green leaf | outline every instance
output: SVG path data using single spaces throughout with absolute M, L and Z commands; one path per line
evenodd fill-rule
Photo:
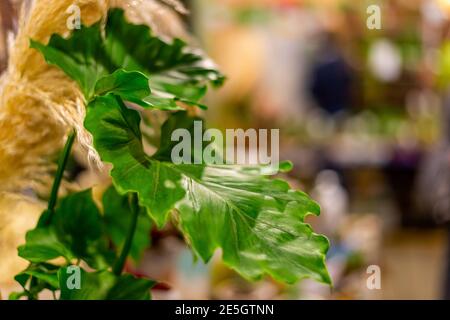
M 48 227 L 39 227 L 26 233 L 26 244 L 19 247 L 18 250 L 19 256 L 31 262 L 37 263 L 49 261 L 59 257 L 64 257 L 68 262 L 76 257 L 67 246 L 59 240 L 54 226 L 50 226 Z
M 53 218 L 52 224 L 55 225 L 60 237 L 64 243 L 70 243 L 73 252 L 81 256 L 86 253 L 87 244 L 100 238 L 102 233 L 101 220 L 100 212 L 92 198 L 91 190 L 87 190 L 72 194 L 62 199 Z
M 92 190 L 87 190 L 72 194 L 62 199 L 57 209 L 52 222 L 56 229 L 60 241 L 68 246 L 73 253 L 77 258 L 85 260 L 88 264 L 94 267 L 100 268 L 109 266 L 114 257 L 108 251 L 108 244 L 107 239 L 103 237 L 103 224 L 100 212 L 92 198 Z
M 23 297 L 31 297 L 31 296 L 30 292 L 26 289 L 26 286 L 30 279 L 29 275 L 23 273 L 19 273 L 14 277 L 15 281 L 19 283 L 23 290 L 24 291 L 10 293 L 9 298 L 9 300 L 18 300 L 22 298 Z
M 22 279 L 28 279 L 26 278 L 34 277 L 48 284 L 47 288 L 53 290 L 59 289 L 59 283 L 57 274 L 59 267 L 50 264 L 44 263 L 38 264 L 32 264 L 25 270 L 16 276 L 15 278 L 24 288 L 25 284 L 21 279 L 21 277 L 25 277 Z
M 136 278 L 131 275 L 125 275 L 117 276 L 108 271 L 102 271 L 89 273 L 80 268 L 81 278 L 80 289 L 69 289 L 68 283 L 72 274 L 68 273 L 66 268 L 62 268 L 58 274 L 61 291 L 60 300 L 150 300 L 150 289 L 154 286 L 155 282 L 147 279 L 142 279 Z
M 59 283 L 57 274 L 60 267 L 45 263 L 41 263 L 37 264 L 32 263 L 23 271 L 17 275 L 13 278 L 22 286 L 23 290 L 22 292 L 14 292 L 9 295 L 9 300 L 18 300 L 23 297 L 26 297 L 33 300 L 38 298 L 39 293 L 46 289 L 54 292 L 59 289 Z
M 92 195 L 90 190 L 80 192 L 72 194 L 62 199 L 60 203 L 57 207 L 53 218 L 49 225 L 40 225 L 36 228 L 28 232 L 26 236 L 26 244 L 19 247 L 19 256 L 31 262 L 36 263 L 47 262 L 59 257 L 63 257 L 69 262 L 74 259 L 84 259 L 90 266 L 99 268 L 110 266 L 114 257 L 112 253 L 108 251 L 108 247 L 107 239 L 103 237 L 103 225 L 99 211 L 92 199 Z
M 224 262 L 249 279 L 258 279 L 266 273 L 279 280 L 290 283 L 305 277 L 309 277 L 325 283 L 331 283 L 325 264 L 325 255 L 329 246 L 328 240 L 322 236 L 314 234 L 311 228 L 303 221 L 308 214 L 319 214 L 319 206 L 304 193 L 291 190 L 286 182 L 278 180 L 272 180 L 262 175 L 259 168 L 247 168 L 228 166 L 179 165 L 147 156 L 142 148 L 142 137 L 139 129 L 140 118 L 137 112 L 126 107 L 120 99 L 109 96 L 97 99 L 88 109 L 85 126 L 93 134 L 95 146 L 104 161 L 113 163 L 111 174 L 115 186 L 120 193 L 137 192 L 141 205 L 146 207 L 159 226 L 165 223 L 169 211 L 174 208 L 178 210 L 182 230 L 197 254 L 207 262 L 217 248 L 222 248 Z M 169 129 L 161 139 L 170 139 Z M 177 125 L 169 124 L 165 127 L 176 129 Z M 162 141 L 161 145 L 168 150 L 166 142 Z
M 26 285 L 26 284 L 30 278 L 30 276 L 26 274 L 22 273 L 18 273 L 14 278 L 24 289 Z
M 119 248 L 124 244 L 132 218 L 132 213 L 130 209 L 127 196 L 122 196 L 118 194 L 114 187 L 110 187 L 103 195 L 104 219 L 107 232 L 115 246 Z M 139 261 L 141 259 L 143 252 L 150 244 L 151 221 L 143 208 L 139 214 L 137 226 L 130 251 L 131 256 L 135 261 Z
M 147 106 L 147 104 L 144 104 L 143 99 L 150 95 L 149 80 L 147 76 L 139 72 L 127 72 L 121 69 L 119 69 L 112 74 L 101 78 L 97 83 L 95 87 L 95 94 L 100 96 L 111 93 L 121 97 L 125 101 L 133 102 L 140 105 Z
M 47 62 L 57 66 L 78 83 L 87 100 L 91 100 L 95 94 L 104 95 L 111 92 L 120 96 L 125 100 L 136 103 L 144 107 L 152 107 L 164 110 L 179 110 L 178 101 L 203 107 L 198 101 L 205 95 L 208 83 L 218 86 L 223 83 L 224 77 L 214 69 L 212 63 L 197 51 L 190 50 L 183 41 L 176 39 L 171 43 L 167 43 L 152 34 L 150 29 L 143 25 L 134 25 L 127 22 L 122 9 L 112 9 L 109 13 L 104 38 L 101 33 L 100 22 L 89 27 L 83 26 L 78 30 L 74 30 L 71 36 L 66 39 L 54 33 L 47 45 L 31 40 L 31 47 L 40 51 L 44 56 Z M 148 87 L 149 81 L 152 93 Z
M 124 274 L 117 278 L 114 286 L 109 291 L 107 296 L 107 300 L 151 300 L 151 295 L 149 291 L 155 284 L 157 282 L 142 278 L 137 278 L 129 274 Z
M 325 264 L 325 255 L 329 246 L 328 240 L 322 236 L 314 234 L 310 226 L 304 223 L 305 217 L 309 214 L 319 215 L 320 208 L 304 193 L 291 190 L 286 182 L 279 180 L 271 180 L 252 170 L 226 167 L 205 167 L 200 179 L 185 171 L 185 177 L 188 181 L 187 196 L 177 207 L 180 213 L 181 228 L 197 254 L 207 261 L 211 258 L 216 248 L 222 248 L 224 261 L 249 279 L 258 279 L 266 273 L 281 281 L 292 283 L 306 276 L 325 283 L 331 283 Z

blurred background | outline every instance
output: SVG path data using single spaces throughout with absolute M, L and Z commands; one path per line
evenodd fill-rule
M 292 185 L 309 193 L 322 207 L 322 216 L 309 221 L 317 231 L 328 236 L 331 242 L 327 264 L 334 281 L 333 289 L 306 280 L 290 287 L 269 279 L 250 284 L 220 262 L 220 252 L 207 266 L 195 260 L 180 236 L 172 226 L 152 234 L 152 245 L 139 266 L 129 265 L 127 270 L 165 280 L 152 291 L 155 299 L 450 299 L 450 243 L 449 239 L 450 201 L 450 0 L 195 0 L 182 1 L 191 13 L 181 17 L 198 45 L 204 48 L 228 78 L 224 88 L 209 93 L 206 103 L 210 108 L 205 115 L 211 128 L 280 128 L 280 158 L 292 160 L 296 168 L 285 177 Z M 14 30 L 14 22 L 6 13 L 15 10 L 6 0 L 1 0 L 0 68 L 5 66 L 7 36 L 5 30 Z M 379 266 L 381 271 L 381 289 L 370 290 L 367 285 L 368 266 Z M 373 28 L 374 11 L 380 8 L 381 28 Z

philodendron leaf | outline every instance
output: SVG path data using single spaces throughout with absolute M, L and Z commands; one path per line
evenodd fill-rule
M 61 291 L 60 299 L 63 300 L 147 300 L 151 299 L 150 290 L 156 282 L 146 279 L 140 279 L 128 274 L 117 276 L 108 271 L 87 272 L 80 268 L 80 277 L 79 288 L 72 286 L 72 281 L 71 277 L 78 276 L 72 271 L 69 272 L 67 268 L 61 268 L 58 274 Z
M 206 84 L 220 85 L 223 81 L 223 76 L 213 68 L 213 64 L 199 52 L 190 50 L 182 40 L 175 39 L 172 43 L 168 43 L 153 35 L 147 26 L 130 24 L 125 19 L 123 10 L 113 8 L 109 13 L 104 38 L 101 33 L 100 22 L 89 27 L 83 26 L 78 30 L 74 30 L 71 36 L 65 39 L 56 34 L 52 36 L 48 44 L 44 45 L 32 40 L 31 46 L 39 50 L 44 56 L 47 62 L 57 66 L 78 83 L 87 100 L 91 100 L 96 94 L 102 95 L 111 92 L 119 95 L 125 100 L 136 103 L 144 107 L 150 107 L 166 110 L 176 110 L 181 108 L 175 102 L 179 101 L 203 107 L 199 102 L 206 92 Z M 136 72 L 142 73 L 137 76 Z
M 92 199 L 91 191 L 88 190 L 72 194 L 62 199 L 56 210 L 52 219 L 48 225 L 41 225 L 28 232 L 26 236 L 26 243 L 19 247 L 19 256 L 34 263 L 38 263 L 47 262 L 59 257 L 63 257 L 69 262 L 74 259 L 84 259 L 90 266 L 99 268 L 109 266 L 114 257 L 108 250 L 107 244 L 107 240 L 103 238 L 102 233 L 103 224 L 102 223 L 100 213 Z
M 291 190 L 286 182 L 278 180 L 272 180 L 262 175 L 258 168 L 246 168 L 230 166 L 215 166 L 176 164 L 145 155 L 142 145 L 142 137 L 139 129 L 140 119 L 138 112 L 126 107 L 119 98 L 110 95 L 96 99 L 89 107 L 85 123 L 86 128 L 93 134 L 95 146 L 104 161 L 112 163 L 113 167 L 111 174 L 115 186 L 120 193 L 138 192 L 140 204 L 148 209 L 151 216 L 161 227 L 167 219 L 168 212 L 174 208 L 178 210 L 181 229 L 197 254 L 206 261 L 210 259 L 216 249 L 222 248 L 224 262 L 249 279 L 257 279 L 266 274 L 270 275 L 279 280 L 290 283 L 305 277 L 309 277 L 325 283 L 331 283 L 325 264 L 325 255 L 330 245 L 325 237 L 313 233 L 312 229 L 303 221 L 308 214 L 319 215 L 319 207 L 304 193 Z M 171 139 L 168 131 L 162 139 Z
M 132 213 L 130 209 L 128 196 L 122 196 L 118 194 L 114 187 L 110 187 L 105 192 L 102 200 L 104 211 L 104 221 L 107 232 L 115 246 L 119 248 L 124 244 L 132 218 Z M 131 247 L 130 252 L 131 256 L 135 261 L 139 261 L 144 251 L 150 244 L 151 220 L 143 208 L 139 214 L 138 221 Z
M 224 261 L 249 279 L 257 279 L 266 273 L 281 281 L 292 283 L 303 277 L 308 277 L 326 283 L 331 283 L 325 265 L 325 255 L 329 246 L 328 240 L 322 236 L 314 234 L 310 226 L 304 223 L 305 216 L 311 214 L 319 215 L 319 207 L 304 193 L 291 190 L 286 182 L 279 180 L 271 180 L 251 170 L 226 167 L 206 167 L 200 179 L 186 174 L 188 180 L 187 197 L 176 206 L 180 214 L 181 229 L 196 252 L 206 261 L 211 258 L 216 248 L 222 248 Z

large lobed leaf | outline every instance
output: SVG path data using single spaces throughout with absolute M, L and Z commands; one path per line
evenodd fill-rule
M 290 284 L 306 276 L 325 283 L 331 283 L 325 264 L 325 257 L 329 244 L 325 237 L 315 234 L 304 220 L 308 214 L 319 215 L 319 207 L 304 193 L 292 190 L 286 182 L 270 179 L 262 174 L 258 168 L 177 164 L 172 163 L 168 155 L 174 144 L 169 142 L 171 131 L 181 127 L 190 129 L 192 124 L 184 112 L 172 116 L 163 127 L 160 149 L 154 156 L 147 155 L 143 149 L 139 113 L 126 107 L 124 100 L 161 109 L 177 109 L 176 100 L 196 104 L 204 94 L 206 81 L 218 84 L 222 81 L 221 75 L 205 66 L 202 56 L 188 51 L 183 41 L 175 40 L 169 44 L 151 35 L 147 27 L 128 24 L 123 18 L 123 11 L 113 10 L 109 15 L 104 43 L 98 44 L 106 54 L 99 54 L 93 59 L 106 59 L 90 70 L 96 82 L 79 77 L 79 72 L 68 71 L 74 64 L 64 62 L 71 59 L 82 62 L 68 50 L 73 44 L 62 45 L 55 49 L 51 40 L 49 46 L 35 45 L 46 57 L 48 61 L 59 66 L 70 76 L 77 80 L 90 101 L 84 126 L 93 134 L 95 147 L 104 161 L 114 165 L 110 175 L 119 194 L 138 193 L 140 205 L 146 208 L 159 227 L 165 225 L 170 212 L 176 209 L 179 214 L 180 227 L 195 252 L 207 262 L 218 247 L 222 249 L 224 261 L 247 278 L 257 279 L 266 274 Z M 150 79 L 150 88 L 145 88 L 146 76 Z M 85 49 L 87 55 L 98 50 Z M 65 41 L 69 43 L 74 42 L 73 36 Z M 87 27 L 77 33 L 87 32 Z
M 27 297 L 29 299 L 37 299 L 38 295 L 41 291 L 46 289 L 54 292 L 59 289 L 58 272 L 59 268 L 60 267 L 45 263 L 40 263 L 36 264 L 32 263 L 22 272 L 15 276 L 15 280 L 19 283 L 23 290 L 24 291 L 18 292 L 12 292 L 9 297 L 9 300 L 18 300 L 23 297 Z
M 307 214 L 319 214 L 319 207 L 306 194 L 291 190 L 286 182 L 268 179 L 256 168 L 246 168 L 230 166 L 215 166 L 176 164 L 164 160 L 163 154 L 157 152 L 157 157 L 150 157 L 143 151 L 139 113 L 126 107 L 120 99 L 112 95 L 97 98 L 89 107 L 84 126 L 93 134 L 95 146 L 103 160 L 113 164 L 111 175 L 116 188 L 122 193 L 138 192 L 140 204 L 148 208 L 149 213 L 160 227 L 164 224 L 170 211 L 174 208 L 178 210 L 182 230 L 195 251 L 207 262 L 216 249 L 221 247 L 225 262 L 246 277 L 256 280 L 266 273 L 282 281 L 291 283 L 304 277 L 309 277 L 327 283 L 331 283 L 325 265 L 325 255 L 328 249 L 328 240 L 324 237 L 313 233 L 309 225 L 304 223 L 304 219 Z M 187 117 L 182 113 L 173 115 L 185 122 Z M 162 139 L 170 139 L 170 132 L 166 132 Z M 181 127 L 172 123 L 171 128 Z M 162 141 L 161 145 L 165 146 L 166 142 Z

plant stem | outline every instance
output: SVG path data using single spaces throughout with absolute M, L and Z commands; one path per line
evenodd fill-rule
M 136 230 L 139 213 L 139 209 L 138 200 L 137 194 L 133 193 L 134 194 L 129 194 L 129 206 L 131 210 L 132 216 L 132 220 L 128 230 L 127 236 L 121 252 L 119 257 L 113 267 L 113 273 L 118 276 L 121 274 L 124 268 L 126 260 L 129 254 L 134 236 Z
M 53 184 L 47 209 L 49 214 L 46 222 L 47 224 L 50 222 L 53 215 L 58 196 L 59 189 L 63 176 L 71 151 L 76 135 L 75 129 L 73 130 L 68 137 L 62 153 L 58 161 L 58 167 Z

